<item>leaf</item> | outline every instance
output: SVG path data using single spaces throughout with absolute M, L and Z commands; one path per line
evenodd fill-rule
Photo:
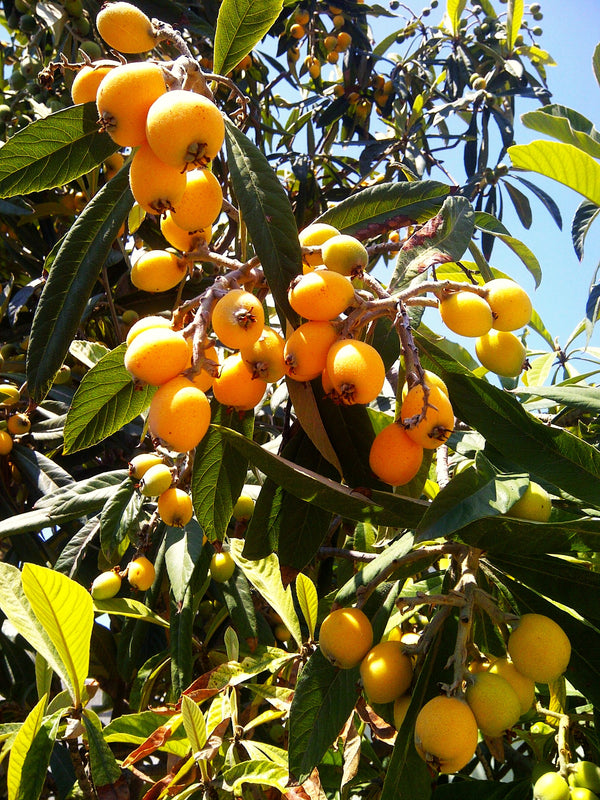
M 234 538 L 231 542 L 231 554 L 238 567 L 242 570 L 247 579 L 258 591 L 264 599 L 281 617 L 283 623 L 288 629 L 299 646 L 302 644 L 302 636 L 298 619 L 295 609 L 292 595 L 290 589 L 284 589 L 281 577 L 278 559 L 276 555 L 271 555 L 259 561 L 249 561 L 242 556 L 243 542 Z
M 41 726 L 45 707 L 47 702 L 47 696 L 45 695 L 29 713 L 19 730 L 12 744 L 6 778 L 7 784 L 8 800 L 19 800 L 22 796 L 21 788 L 24 781 L 24 768 L 28 753 Z M 37 800 L 36 796 L 30 800 Z
M 531 474 L 543 478 L 597 508 L 600 503 L 600 453 L 595 448 L 566 431 L 543 423 L 532 416 L 510 395 L 469 373 L 434 345 L 417 333 L 416 338 L 430 368 L 442 377 L 448 386 L 452 403 L 457 417 L 476 429 L 506 458 Z
M 207 736 L 206 724 L 202 713 L 196 702 L 186 695 L 183 695 L 181 699 L 181 709 L 183 724 L 193 752 L 200 751 L 204 746 L 206 742 Z
M 600 211 L 600 206 L 584 199 L 578 207 L 572 220 L 571 233 L 573 244 L 577 257 L 581 261 L 584 255 L 584 242 L 590 227 Z
M 309 638 L 313 640 L 317 622 L 318 610 L 318 597 L 316 587 L 309 577 L 300 572 L 296 577 L 295 585 L 297 598 L 303 615 L 309 630 Z
M 290 711 L 289 770 L 292 776 L 301 784 L 311 774 L 313 769 L 320 764 L 326 751 L 338 736 L 351 713 L 358 698 L 357 684 L 359 676 L 358 668 L 341 670 L 335 667 L 317 649 L 311 656 L 299 676 Z
M 255 145 L 230 122 L 226 121 L 226 138 L 228 161 L 233 189 L 255 250 L 263 268 L 265 276 L 272 293 L 283 327 L 286 318 L 294 325 L 300 320 L 289 304 L 287 293 L 291 280 L 302 272 L 301 252 L 295 218 L 288 198 L 276 175 L 265 157 Z
M 241 787 L 246 783 L 262 786 L 271 786 L 282 791 L 286 788 L 288 781 L 288 772 L 287 768 L 267 760 L 257 760 L 249 759 L 233 766 L 223 771 L 223 779 L 231 788 L 235 796 L 241 796 Z
M 223 541 L 225 533 L 231 519 L 234 504 L 240 494 L 246 479 L 248 464 L 247 455 L 234 447 L 222 434 L 227 429 L 235 430 L 240 435 L 251 441 L 254 425 L 254 416 L 250 411 L 240 415 L 236 410 L 228 410 L 216 400 L 213 404 L 213 423 L 196 449 L 191 485 L 193 504 L 197 519 L 209 541 Z
M 119 562 L 128 544 L 127 533 L 132 523 L 132 518 L 136 521 L 144 499 L 135 490 L 135 482 L 129 477 L 124 480 L 104 506 L 101 513 L 100 539 L 102 552 L 109 564 L 115 564 Z
M 600 317 L 600 283 L 594 283 L 590 288 L 589 294 L 586 303 L 586 329 L 588 333 L 588 342 L 591 335 L 591 330 L 596 322 Z
M 114 598 L 103 600 L 94 599 L 93 604 L 96 612 L 119 616 L 135 618 L 134 619 L 153 623 L 165 628 L 169 628 L 169 623 L 162 617 L 140 601 L 129 598 Z
M 124 366 L 123 359 L 126 347 L 124 343 L 102 357 L 98 363 L 85 374 L 73 398 L 65 426 L 65 453 L 72 453 L 97 444 L 118 431 L 147 409 L 157 387 L 147 385 L 140 387 L 136 385 Z
M 466 4 L 466 0 L 447 0 L 446 9 L 446 13 L 449 19 L 451 32 L 453 36 L 456 36 L 458 32 L 458 27 L 462 13 Z
M 63 239 L 42 292 L 33 321 L 27 357 L 27 374 L 29 391 L 33 399 L 40 402 L 49 390 L 74 338 L 87 302 L 116 235 L 133 201 L 128 181 L 128 167 L 124 167 L 93 198 L 76 220 Z
M 96 790 L 113 785 L 121 778 L 121 770 L 112 751 L 105 740 L 100 719 L 91 708 L 85 707 L 82 715 L 87 738 L 91 775 Z
M 600 85 L 600 43 L 595 47 L 592 59 L 592 63 L 594 74 L 599 85 Z
M 511 782 L 502 782 L 478 780 L 474 781 L 462 780 L 455 780 L 451 784 L 439 785 L 435 790 L 431 800 L 531 800 L 531 780 L 526 780 Z
M 197 520 L 193 519 L 183 528 L 168 527 L 166 533 L 166 541 L 165 560 L 171 591 L 177 603 L 182 602 L 193 575 L 206 548 L 203 548 L 203 532 Z M 210 559 L 207 554 L 205 558 L 207 572 Z
M 89 593 L 80 585 L 60 573 L 38 565 L 25 563 L 22 574 L 23 589 L 35 614 L 43 626 L 65 666 L 68 677 L 68 684 L 75 706 L 79 706 L 84 682 L 88 674 L 91 634 L 94 620 L 92 599 Z
M 117 470 L 101 473 L 61 487 L 51 494 L 36 501 L 34 509 L 50 509 L 53 514 L 74 509 L 78 511 L 91 508 L 95 509 L 97 505 L 102 506 L 112 495 L 113 491 L 127 476 L 127 470 Z
M 34 613 L 30 603 L 23 590 L 21 573 L 16 567 L 0 561 L 0 607 L 17 632 L 23 636 L 36 652 L 41 654 L 52 668 L 63 680 L 67 681 L 67 675 L 65 667 L 57 650 L 43 626 Z
M 561 142 L 573 145 L 594 158 L 600 158 L 600 133 L 588 119 L 581 114 L 565 106 L 557 104 L 550 104 L 539 109 L 523 114 L 521 120 L 524 126 L 545 134 Z
M 218 74 L 226 75 L 247 55 L 271 28 L 281 12 L 283 7 L 283 0 L 263 0 L 259 3 L 248 0 L 224 0 L 220 6 L 217 21 L 214 42 L 214 71 Z
M 581 194 L 596 205 L 600 205 L 600 164 L 589 155 L 573 145 L 564 143 L 537 140 L 525 145 L 515 145 L 508 148 L 508 153 L 512 161 L 512 166 L 516 169 L 536 172 L 551 178 Z
M 532 213 L 530 204 L 528 198 L 519 190 L 507 181 L 505 181 L 504 185 L 511 199 L 516 212 L 524 228 L 529 229 L 532 223 Z
M 449 191 L 449 187 L 445 184 L 430 180 L 412 182 L 385 183 L 364 189 L 339 203 L 320 216 L 316 221 L 331 224 L 345 234 L 356 235 L 360 232 L 366 239 L 381 232 L 412 223 L 423 223 L 438 213 Z
M 531 182 L 521 176 L 513 175 L 512 177 L 528 188 L 542 203 L 549 212 L 560 230 L 562 230 L 562 218 L 559 206 L 550 195 Z
M 119 148 L 107 134 L 100 132 L 98 126 L 98 113 L 94 102 L 72 106 L 32 123 L 17 133 L 4 144 L 0 157 L 0 198 L 10 198 L 18 194 L 27 194 L 65 185 L 92 170 Z
M 546 398 L 556 403 L 569 407 L 596 414 L 600 414 L 600 388 L 574 385 L 576 386 L 538 386 L 518 387 L 513 393 L 528 397 L 532 396 Z
M 21 780 L 18 796 L 19 800 L 37 800 L 42 794 L 46 785 L 47 772 L 57 737 L 63 711 L 61 710 L 44 719 L 31 744 L 26 754 L 22 769 Z
M 474 213 L 471 203 L 464 197 L 447 197 L 440 212 L 416 232 L 405 244 L 399 254 L 389 289 L 392 293 L 403 287 L 408 282 L 434 264 L 460 260 L 471 240 L 474 228 Z
M 258 639 L 259 631 L 252 589 L 245 575 L 237 569 L 231 580 L 212 588 L 213 593 L 218 594 L 217 598 L 227 610 L 232 622 L 240 636 L 249 641 Z M 229 655 L 229 660 L 238 660 Z
M 109 353 L 110 349 L 105 345 L 100 342 L 87 341 L 81 340 L 74 340 L 69 347 L 69 353 L 75 358 L 90 369 L 94 367 L 99 362 L 101 358 Z
M 114 719 L 104 728 L 103 735 L 107 743 L 120 743 L 140 745 L 146 742 L 170 718 L 153 711 L 144 711 L 136 714 L 124 714 Z M 184 730 L 182 726 L 172 731 L 169 728 L 170 736 L 159 745 L 160 750 L 171 753 L 180 758 L 185 756 L 189 753 L 190 743 L 184 736 Z
M 508 0 L 507 19 L 506 23 L 507 43 L 507 48 L 509 52 L 513 51 L 515 40 L 519 32 L 523 17 L 524 5 L 523 0 Z
M 41 453 L 28 447 L 13 447 L 11 454 L 11 460 L 15 463 L 22 475 L 45 495 L 53 493 L 55 489 L 75 483 L 73 477 L 55 462 Z
M 423 513 L 426 503 L 396 495 L 388 495 L 382 492 L 371 492 L 371 499 L 340 484 L 325 478 L 269 452 L 255 443 L 248 440 L 233 431 L 222 428 L 222 434 L 230 440 L 233 445 L 241 450 L 255 466 L 292 494 L 329 511 L 357 521 L 367 521 L 382 525 L 414 527 Z M 381 504 L 385 497 L 385 507 Z
M 540 284 L 542 275 L 539 261 L 529 248 L 521 241 L 509 235 L 504 226 L 493 216 L 485 212 L 477 212 L 475 216 L 475 225 L 478 229 L 499 239 L 505 243 L 521 260 L 534 277 L 536 284 L 536 288 Z

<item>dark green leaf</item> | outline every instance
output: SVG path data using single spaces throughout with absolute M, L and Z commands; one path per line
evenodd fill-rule
M 119 430 L 147 409 L 157 388 L 149 385 L 138 388 L 124 366 L 123 359 L 126 347 L 125 342 L 102 357 L 98 363 L 85 374 L 73 398 L 72 404 L 69 410 L 65 427 L 65 452 L 70 453 L 93 446 Z
M 431 800 L 530 800 L 532 793 L 531 782 L 527 780 L 507 783 L 499 783 L 495 781 L 484 781 L 480 780 L 470 781 L 455 780 L 453 783 L 440 786 L 434 792 Z
M 578 207 L 574 215 L 571 229 L 571 233 L 574 249 L 580 261 L 584 258 L 584 242 L 590 227 L 600 211 L 600 206 L 588 200 L 584 200 Z
M 206 573 L 201 577 L 202 581 L 206 576 L 210 557 L 204 551 L 208 549 L 203 547 L 203 532 L 196 519 L 192 519 L 184 528 L 167 527 L 165 561 L 171 589 L 176 602 L 181 602 L 195 572 L 199 568 L 200 560 L 204 554 Z
M 283 0 L 263 0 L 259 3 L 249 0 L 224 0 L 220 5 L 214 41 L 214 71 L 218 74 L 226 75 L 248 54 L 270 29 L 279 16 L 283 7 Z
M 519 190 L 507 181 L 505 181 L 504 185 L 511 199 L 516 212 L 522 225 L 527 229 L 531 228 L 532 220 L 532 213 L 530 204 L 528 198 Z
M 371 562 L 367 564 L 339 589 L 335 599 L 337 604 L 344 606 L 354 602 L 360 588 L 365 586 L 384 571 L 394 567 L 395 562 L 411 551 L 415 538 L 410 534 L 406 534 L 389 546 Z
M 320 650 L 316 650 L 312 655 L 300 674 L 296 687 L 290 711 L 289 769 L 292 776 L 301 783 L 310 775 L 314 767 L 319 765 L 327 750 L 337 737 L 351 713 L 358 698 L 358 668 L 350 669 L 338 669 L 325 659 Z
M 3 147 L 0 156 L 0 197 L 7 198 L 15 195 L 41 191 L 64 185 L 92 170 L 119 148 L 107 134 L 100 132 L 98 125 L 98 112 L 94 102 L 70 107 L 32 123 L 9 139 Z
M 364 189 L 325 212 L 317 221 L 330 224 L 346 234 L 353 235 L 360 233 L 367 237 L 371 235 L 376 236 L 384 230 L 389 230 L 411 223 L 423 223 L 439 212 L 443 202 L 449 191 L 449 186 L 435 181 L 426 180 L 422 181 L 398 183 L 386 183 Z
M 301 249 L 299 244 L 297 227 L 289 200 L 275 173 L 260 150 L 240 131 L 229 121 L 226 126 L 226 137 L 228 160 L 233 188 L 246 226 L 277 306 L 281 321 L 285 324 L 284 316 L 294 324 L 298 324 L 298 316 L 289 305 L 287 294 L 291 280 L 302 271 Z
M 240 636 L 247 640 L 257 639 L 258 635 L 258 626 L 250 584 L 244 575 L 240 570 L 236 570 L 231 580 L 218 586 L 222 595 L 222 600 L 227 608 L 235 629 Z
M 223 430 L 230 429 L 237 431 L 241 436 L 251 439 L 253 433 L 254 419 L 252 412 L 247 412 L 241 415 L 235 410 L 228 411 L 225 407 L 215 401 L 213 405 L 213 423 L 196 449 L 191 486 L 193 502 L 196 516 L 207 537 L 212 541 L 222 541 L 231 518 L 233 506 L 243 487 L 246 478 L 248 461 L 244 453 L 231 446 L 230 442 L 221 435 Z
M 600 506 L 600 454 L 597 449 L 563 429 L 547 425 L 531 416 L 511 395 L 472 375 L 442 351 L 417 333 L 416 337 L 430 367 L 441 376 L 448 386 L 456 416 L 476 429 L 505 457 L 531 474 L 539 476 L 595 507 Z
M 117 782 L 121 776 L 121 770 L 112 751 L 105 740 L 103 735 L 101 722 L 96 713 L 89 708 L 85 708 L 82 715 L 86 731 L 91 772 L 92 779 L 96 788 L 111 786 Z
M 455 533 L 453 538 L 495 554 L 508 554 L 516 552 L 524 554 L 532 554 L 566 552 L 585 552 L 596 551 L 600 546 L 600 521 L 596 518 L 586 518 L 553 523 L 541 523 L 519 520 L 500 515 L 482 519 L 468 525 Z
M 81 528 L 67 543 L 61 552 L 53 567 L 56 571 L 61 572 L 71 578 L 75 577 L 78 571 L 80 565 L 87 552 L 88 547 L 92 544 L 99 533 L 100 526 L 100 522 L 98 518 L 94 517 Z
M 599 85 L 600 85 L 600 43 L 595 47 L 593 55 L 592 63 L 594 74 Z
M 16 465 L 23 476 L 35 486 L 45 495 L 54 492 L 57 488 L 74 483 L 73 477 L 53 461 L 37 451 L 24 446 L 14 445 L 11 454 L 11 459 Z
M 509 235 L 505 227 L 493 216 L 485 212 L 477 212 L 475 216 L 475 226 L 481 231 L 497 238 L 504 242 L 521 260 L 535 279 L 536 287 L 539 286 L 541 279 L 541 268 L 538 260 L 531 250 L 521 241 Z
M 175 602 L 174 596 L 170 594 L 170 613 L 169 650 L 171 657 L 171 677 L 172 685 L 171 690 L 174 701 L 178 699 L 183 692 L 192 682 L 193 664 L 193 645 L 194 603 L 193 592 L 188 589 L 180 602 Z
M 525 186 L 536 196 L 549 212 L 560 230 L 562 230 L 562 218 L 559 206 L 550 195 L 528 180 L 518 175 L 510 176 Z
M 402 288 L 415 277 L 423 274 L 428 267 L 440 263 L 460 260 L 470 243 L 474 228 L 474 212 L 470 202 L 464 197 L 447 197 L 440 212 L 416 232 L 403 247 L 398 257 L 394 273 L 389 288 L 392 292 Z
M 51 386 L 55 375 L 62 364 L 79 325 L 81 317 L 103 264 L 120 227 L 133 203 L 133 199 L 128 182 L 128 166 L 124 168 L 96 194 L 77 219 L 64 238 L 41 295 L 32 326 L 27 361 L 27 374 L 29 391 L 32 398 L 38 401 L 42 400 Z
M 129 543 L 127 536 L 132 527 L 139 528 L 136 522 L 143 503 L 143 497 L 135 491 L 135 482 L 128 476 L 116 490 L 102 509 L 101 516 L 100 541 L 103 554 L 108 563 L 114 565 L 120 561 Z
M 596 414 L 600 414 L 600 388 L 587 386 L 536 386 L 518 387 L 513 393 L 530 397 L 539 397 L 549 399 L 554 403 L 558 403 L 568 407 L 590 412 Z
M 116 486 L 122 482 L 127 475 L 127 470 L 115 470 L 98 474 L 64 486 L 58 489 L 51 494 L 38 500 L 35 505 L 34 509 L 49 509 L 53 512 L 77 498 L 96 494 L 105 500 L 111 496 Z
M 227 428 L 220 428 L 222 435 L 228 439 L 233 446 L 241 450 L 259 469 L 292 494 L 340 516 L 358 521 L 370 521 L 376 524 L 411 527 L 417 524 L 427 504 L 423 502 L 381 492 L 371 492 L 369 497 L 303 468 L 299 467 L 277 455 L 271 453 Z

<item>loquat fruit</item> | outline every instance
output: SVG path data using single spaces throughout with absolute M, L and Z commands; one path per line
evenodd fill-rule
M 4 383 L 6 384 L 0 384 L 0 407 L 7 407 L 18 403 L 20 396 L 20 391 L 16 385 Z
M 223 202 L 223 195 L 221 187 L 215 176 L 207 169 L 198 169 L 187 173 L 187 179 L 186 188 L 182 197 L 175 205 L 172 211 L 172 218 L 176 225 L 189 233 L 208 228 L 213 225 L 220 214 Z
M 329 269 L 347 276 L 353 277 L 361 274 L 368 263 L 369 258 L 367 250 L 359 240 L 352 236 L 344 234 L 340 234 L 330 237 L 323 243 L 321 251 L 323 264 Z
M 533 794 L 534 800 L 570 800 L 571 794 L 567 781 L 557 772 L 550 771 L 541 775 L 536 781 L 533 788 Z
M 517 377 L 522 371 L 526 356 L 526 350 L 521 341 L 511 332 L 491 330 L 490 332 L 476 339 L 475 346 L 476 355 L 482 365 L 487 369 L 503 377 Z
M 255 503 L 254 499 L 247 494 L 241 494 L 234 505 L 232 513 L 232 517 L 237 521 L 248 521 L 252 516 L 254 511 Z
M 323 654 L 333 665 L 342 669 L 349 669 L 358 666 L 371 648 L 373 641 L 373 631 L 369 618 L 359 608 L 350 607 L 346 608 L 340 608 L 330 613 L 322 622 L 319 635 L 319 646 Z
M 127 568 L 127 577 L 129 582 L 132 587 L 141 591 L 145 591 L 151 587 L 155 578 L 155 568 L 151 561 L 144 556 L 140 556 L 130 562 Z
M 128 465 L 128 475 L 132 478 L 140 480 L 151 467 L 163 463 L 162 457 L 155 453 L 140 453 L 132 458 Z
M 385 378 L 385 367 L 382 359 L 377 350 L 367 343 L 359 340 L 346 339 L 336 341 L 328 350 L 326 362 L 326 369 L 333 386 L 333 399 L 337 402 L 348 405 L 355 404 L 368 404 L 377 398 L 383 386 Z
M 110 570 L 102 573 L 93 580 L 91 587 L 91 595 L 94 600 L 104 600 L 113 598 L 117 594 L 121 587 L 122 579 L 119 573 L 114 570 Z
M 136 201 L 147 213 L 161 215 L 166 211 L 172 209 L 182 198 L 187 185 L 186 176 L 181 170 L 166 163 L 158 157 L 148 144 L 145 142 L 140 145 L 131 161 L 129 179 L 131 191 Z
M 99 86 L 104 78 L 114 67 L 112 66 L 103 66 L 85 65 L 76 74 L 71 87 L 71 96 L 74 104 L 80 104 L 88 102 L 96 102 L 97 94 Z M 120 62 L 115 62 L 115 67 Z
M 415 477 L 421 466 L 423 458 L 423 447 L 412 439 L 401 425 L 394 422 L 383 429 L 377 434 L 371 446 L 369 454 L 369 464 L 372 471 L 379 479 L 392 486 L 404 485 Z
M 164 441 L 168 448 L 181 453 L 187 452 L 196 447 L 209 429 L 211 415 L 210 404 L 204 393 L 185 377 L 179 376 L 163 384 L 154 395 L 151 402 L 148 417 L 148 424 L 151 435 Z
M 166 328 L 170 329 L 171 324 L 169 319 L 156 315 L 150 315 L 141 318 L 132 325 L 127 334 L 126 343 L 129 346 L 136 336 L 143 331 L 154 328 Z
M 482 336 L 490 330 L 493 322 L 492 311 L 488 302 L 482 297 L 472 292 L 466 291 L 460 291 L 445 295 L 440 301 L 439 309 L 442 320 L 447 327 L 456 334 L 467 337 L 477 337 Z
M 192 499 L 188 493 L 177 487 L 170 487 L 159 496 L 157 505 L 160 518 L 166 525 L 176 527 L 184 527 L 192 519 L 193 513 Z
M 211 388 L 215 378 L 219 363 L 218 353 L 213 345 L 206 347 L 202 354 L 203 362 L 199 371 L 194 374 L 189 374 L 188 377 L 196 387 L 204 392 Z M 193 339 L 188 339 L 187 341 L 190 354 L 190 360 L 188 368 L 191 367 L 193 351 Z M 208 362 L 214 362 L 214 368 Z
M 545 615 L 533 613 L 528 613 L 521 616 L 518 626 L 510 634 L 507 647 L 509 656 L 518 671 L 536 682 L 549 683 L 555 680 L 563 674 L 567 667 L 570 659 L 571 649 L 569 638 L 559 625 L 553 620 Z
M 7 421 L 7 429 L 10 435 L 22 435 L 28 433 L 31 428 L 31 423 L 29 417 L 23 413 L 16 413 L 10 415 Z
M 449 391 L 444 381 L 435 373 L 428 370 L 424 370 L 424 378 L 426 385 L 430 388 L 434 386 L 438 387 L 444 394 L 449 397 Z M 403 385 L 401 395 L 401 399 L 404 400 L 409 390 L 409 387 L 406 381 Z
M 291 307 L 301 316 L 308 320 L 332 320 L 344 311 L 354 300 L 354 287 L 347 277 L 327 269 L 315 270 L 298 277 L 292 283 L 288 292 L 288 297 Z
M 139 485 L 140 492 L 143 496 L 150 497 L 158 497 L 171 486 L 173 476 L 170 468 L 164 462 L 150 467 L 145 471 L 143 476 Z
M 258 340 L 250 345 L 239 349 L 242 359 L 254 378 L 258 378 L 272 384 L 282 378 L 285 372 L 284 354 L 285 340 L 277 331 L 265 325 Z
M 396 730 L 400 730 L 409 708 L 412 698 L 410 694 L 404 694 L 396 699 L 394 702 L 393 711 L 393 719 Z
M 433 698 L 422 707 L 416 719 L 414 735 L 416 751 L 432 767 L 442 773 L 453 773 L 463 768 L 474 755 L 478 739 L 478 727 L 473 713 L 467 703 L 453 696 L 442 695 Z
M 411 685 L 413 671 L 410 657 L 403 652 L 401 643 L 389 640 L 375 645 L 360 662 L 360 674 L 369 702 L 374 703 L 387 703 L 393 701 L 405 693 Z
M 188 265 L 185 259 L 169 251 L 153 250 L 145 253 L 133 264 L 130 275 L 130 280 L 135 287 L 143 291 L 154 293 L 167 291 L 178 285 L 187 275 Z
M 285 374 L 296 381 L 308 381 L 320 376 L 325 368 L 329 349 L 337 339 L 338 335 L 332 324 L 326 321 L 309 321 L 299 326 L 287 339 L 284 349 Z
M 235 570 L 235 563 L 229 552 L 224 551 L 214 553 L 211 559 L 209 570 L 210 570 L 211 578 L 218 583 L 223 583 L 227 581 L 232 577 Z
M 512 727 L 518 720 L 521 715 L 521 705 L 516 693 L 508 681 L 498 674 L 484 671 L 474 674 L 467 685 L 466 693 L 466 700 L 474 715 L 480 730 L 485 736 L 498 737 L 502 735 L 503 731 Z
M 223 405 L 241 411 L 248 411 L 258 405 L 264 396 L 268 384 L 259 378 L 254 378 L 244 362 L 240 353 L 235 353 L 224 360 L 218 376 L 213 380 L 213 393 L 216 400 Z
M 521 519 L 542 522 L 547 522 L 551 516 L 552 508 L 552 502 L 550 496 L 543 487 L 531 480 L 524 493 L 516 503 L 507 511 L 507 515 Z
M 133 377 L 143 382 L 157 386 L 165 383 L 181 373 L 186 367 L 189 355 L 186 341 L 182 335 L 166 327 L 151 327 L 138 333 L 128 346 L 124 358 L 125 367 Z
M 299 242 L 301 247 L 317 247 L 324 244 L 324 242 L 340 233 L 336 228 L 325 223 L 314 223 L 299 232 Z M 303 263 L 310 269 L 323 264 L 320 251 L 303 255 Z
M 195 231 L 190 233 L 182 229 L 176 224 L 170 211 L 166 211 L 161 217 L 160 224 L 161 231 L 166 240 L 171 246 L 184 253 L 191 252 L 197 249 L 201 242 L 210 242 L 212 235 L 212 226 Z
M 264 313 L 262 305 L 256 296 L 244 289 L 234 289 L 229 291 L 217 301 L 213 308 L 211 321 L 214 332 L 221 342 L 230 349 L 238 349 L 250 346 L 259 339 L 264 327 Z
M 12 451 L 13 447 L 13 440 L 11 435 L 6 431 L 0 429 L 0 456 L 7 455 Z
M 531 319 L 532 309 L 532 303 L 526 291 L 518 284 L 510 279 L 498 278 L 484 284 L 487 291 L 487 301 L 491 308 L 493 317 L 493 328 L 500 331 L 513 331 L 527 325 Z
M 118 1 L 104 4 L 96 18 L 96 24 L 99 34 L 109 47 L 123 53 L 142 53 L 153 49 L 156 43 L 153 27 L 149 18 L 137 7 L 127 2 Z
M 512 662 L 507 657 L 494 659 L 487 670 L 492 674 L 498 675 L 506 680 L 511 686 L 519 699 L 521 714 L 525 714 L 532 707 L 535 697 L 535 682 L 530 678 L 524 675 L 518 671 Z
M 424 391 L 421 385 L 417 384 L 409 390 L 401 406 L 401 415 L 402 423 L 406 429 L 407 435 L 424 448 L 429 449 L 435 449 L 447 441 L 454 428 L 454 416 L 451 404 L 446 394 L 436 386 L 430 387 L 426 408 L 424 410 Z M 422 414 L 420 421 L 414 422 Z

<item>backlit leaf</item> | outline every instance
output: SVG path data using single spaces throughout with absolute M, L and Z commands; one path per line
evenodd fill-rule
M 27 755 L 37 734 L 40 729 L 48 696 L 44 696 L 29 713 L 17 734 L 11 748 L 6 780 L 7 782 L 8 800 L 19 800 L 21 796 L 21 787 L 24 777 L 23 772 Z
M 584 411 L 600 414 L 600 388 L 578 385 L 573 386 L 538 386 L 518 387 L 513 393 L 525 396 L 533 396 L 546 398 L 555 403 Z
M 118 149 L 111 137 L 99 130 L 97 108 L 93 102 L 69 107 L 49 116 L 35 121 L 9 139 L 2 148 L 0 159 L 0 197 L 7 198 L 19 194 L 26 194 L 64 185 L 92 170 Z
M 101 600 L 96 599 L 93 601 L 94 611 L 101 613 L 132 618 L 153 623 L 165 628 L 169 628 L 169 623 L 162 617 L 153 611 L 140 601 L 130 598 L 122 598 L 117 597 L 109 599 Z
M 26 754 L 22 768 L 21 781 L 18 796 L 19 800 L 38 800 L 45 788 L 47 773 L 56 740 L 63 711 L 57 711 L 44 719 L 31 744 Z
M 225 0 L 220 5 L 214 41 L 214 71 L 219 74 L 225 75 L 229 72 L 248 54 L 270 29 L 279 16 L 283 7 L 283 0 L 263 0 L 259 3 L 248 0 Z
M 458 31 L 458 26 L 461 16 L 466 4 L 466 0 L 447 0 L 446 11 L 450 24 L 450 28 L 453 35 L 456 35 Z
M 296 577 L 295 587 L 298 601 L 309 630 L 309 637 L 313 639 L 317 622 L 318 606 L 318 597 L 316 587 L 309 577 L 301 572 Z
M 94 618 L 93 611 L 93 602 L 90 594 L 80 584 L 53 570 L 26 562 L 22 573 L 23 589 L 35 614 L 40 621 L 59 654 L 69 676 L 69 685 L 75 705 L 79 705 L 83 686 L 89 668 L 90 640 Z
M 186 695 L 183 695 L 181 699 L 181 710 L 184 728 L 191 745 L 194 752 L 200 751 L 204 746 L 206 742 L 207 736 L 206 724 L 201 710 L 196 702 Z
M 506 25 L 507 33 L 507 48 L 509 52 L 513 50 L 516 37 L 519 33 L 520 28 L 523 17 L 524 7 L 523 0 L 508 0 L 507 19 Z
M 499 239 L 505 243 L 522 261 L 535 279 L 536 287 L 539 286 L 542 277 L 541 268 L 538 259 L 528 247 L 521 241 L 509 235 L 504 226 L 492 215 L 485 212 L 477 212 L 475 216 L 475 224 L 478 229 Z
M 267 760 L 254 760 L 250 759 L 235 765 L 224 771 L 223 776 L 224 781 L 231 787 L 235 796 L 241 795 L 241 787 L 245 784 L 252 784 L 262 786 L 271 786 L 283 791 L 287 785 L 289 775 L 287 768 Z
M 591 121 L 578 112 L 565 106 L 557 104 L 550 104 L 534 111 L 527 112 L 521 116 L 522 123 L 527 127 L 549 136 L 561 142 L 573 145 L 595 158 L 600 158 L 600 134 Z

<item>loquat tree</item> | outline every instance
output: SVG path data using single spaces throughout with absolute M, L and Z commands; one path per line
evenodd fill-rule
M 577 254 L 600 206 L 597 131 L 580 113 L 551 103 L 545 68 L 554 61 L 539 41 L 540 4 L 509 0 L 497 13 L 489 0 L 434 0 L 418 13 L 400 2 L 237 0 L 200 4 L 76 0 L 3 0 L 0 126 L 0 789 L 7 800 L 50 798 L 309 800 L 509 800 L 600 797 L 600 749 L 596 728 L 600 694 L 600 351 L 589 346 L 600 305 L 597 283 L 567 347 L 559 348 L 527 292 L 498 266 L 508 246 L 540 285 L 539 259 L 502 222 L 509 202 L 526 229 L 532 223 L 531 196 L 560 224 L 558 204 L 524 172 L 540 172 L 584 195 L 572 227 Z M 536 105 L 522 119 L 554 141 L 517 144 L 514 123 L 523 103 Z

